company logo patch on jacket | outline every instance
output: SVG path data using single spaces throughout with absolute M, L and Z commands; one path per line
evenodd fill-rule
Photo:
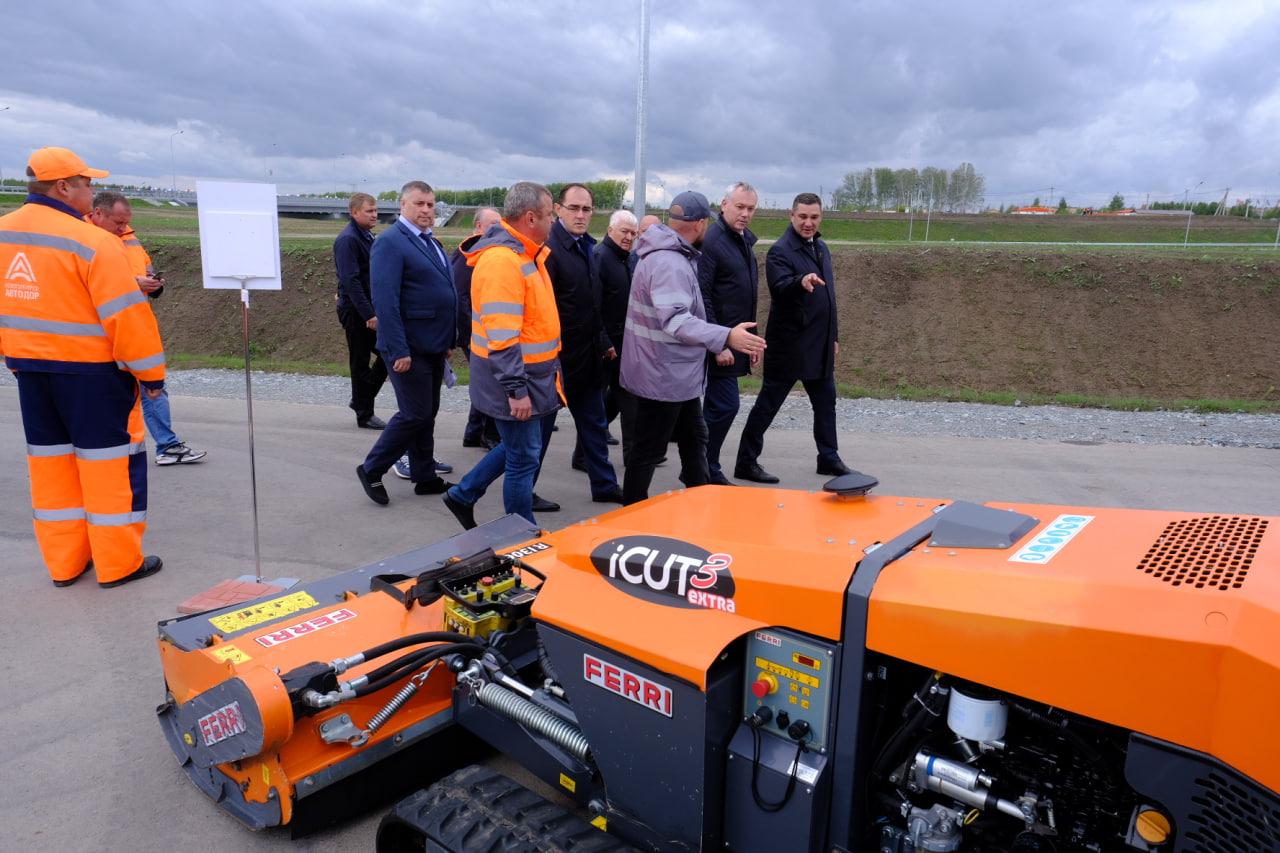
M 731 554 L 713 553 L 692 543 L 658 536 L 624 536 L 604 542 L 591 552 L 592 565 L 609 583 L 628 594 L 659 604 L 678 607 L 698 607 L 734 613 L 737 608 L 734 601 L 735 583 L 729 568 L 734 560 Z
M 10 263 L 5 274 L 5 296 L 12 299 L 33 300 L 40 298 L 40 292 L 32 265 L 24 252 L 18 251 Z

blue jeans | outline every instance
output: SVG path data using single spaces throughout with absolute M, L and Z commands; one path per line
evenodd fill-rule
M 504 510 L 508 513 L 518 515 L 536 524 L 532 509 L 533 484 L 539 469 L 542 449 L 554 423 L 555 413 L 524 421 L 494 419 L 502 441 L 480 460 L 448 493 L 450 498 L 472 507 L 484 495 L 490 485 L 500 476 L 505 476 L 503 487 Z
M 724 376 L 708 375 L 703 412 L 707 428 L 707 457 L 709 474 L 722 474 L 719 460 L 721 449 L 739 410 L 740 402 L 738 378 L 734 376 Z
M 163 391 L 160 395 L 154 399 L 150 398 L 145 392 L 140 393 L 143 418 L 146 426 L 152 437 L 157 454 L 182 442 L 172 431 L 170 405 L 167 391 Z

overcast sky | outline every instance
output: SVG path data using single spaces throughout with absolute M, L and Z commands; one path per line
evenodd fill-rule
M 725 183 L 741 178 L 759 186 L 764 200 L 785 204 L 800 190 L 832 192 L 844 174 L 870 166 L 954 166 L 969 160 L 984 177 L 991 206 L 1065 195 L 1072 204 L 1098 204 L 1119 190 L 1131 203 L 1175 197 L 1196 186 L 1195 199 L 1280 196 L 1280 2 L 1265 0 L 1048 3 L 1019 0 L 835 2 L 651 1 L 649 164 L 650 202 L 692 186 L 718 198 Z M 639 2 L 453 2 L 449 0 L 225 0 L 191 3 L 57 1 L 25 4 L 6 13 L 4 70 L 0 80 L 0 165 L 5 177 L 18 177 L 32 148 L 64 144 L 124 182 L 192 184 L 198 178 L 273 180 L 283 191 L 384 190 L 416 177 L 449 189 L 540 181 L 633 177 Z

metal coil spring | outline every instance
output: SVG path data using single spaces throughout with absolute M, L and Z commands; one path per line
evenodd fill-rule
M 388 701 L 386 705 L 371 718 L 366 727 L 367 736 L 377 732 L 387 720 L 399 710 L 418 690 L 418 682 L 410 681 Z
M 364 731 L 364 742 L 378 731 L 386 722 L 392 716 L 414 695 L 427 680 L 438 664 L 433 662 L 428 669 L 413 676 L 408 683 L 391 698 L 369 721 Z
M 519 723 L 548 738 L 580 760 L 586 762 L 590 748 L 587 739 L 577 727 L 505 688 L 486 682 L 476 690 L 476 697 L 482 705 Z

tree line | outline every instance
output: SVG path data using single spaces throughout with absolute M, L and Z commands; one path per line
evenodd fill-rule
M 1197 202 L 1189 205 L 1184 201 L 1151 202 L 1150 209 L 1159 210 L 1178 210 L 1185 211 L 1189 209 L 1193 215 L 1210 216 L 1218 215 L 1220 208 L 1219 201 L 1207 202 Z M 1242 217 L 1247 213 L 1250 218 L 1275 218 L 1280 217 L 1280 204 L 1268 208 L 1255 202 L 1241 202 L 1229 207 L 1224 215 Z
M 909 168 L 870 167 L 846 174 L 834 195 L 834 206 L 840 210 L 906 210 L 910 208 L 930 207 L 951 212 L 980 211 L 985 203 L 985 179 L 971 163 L 964 162 L 952 170 L 937 167 Z

